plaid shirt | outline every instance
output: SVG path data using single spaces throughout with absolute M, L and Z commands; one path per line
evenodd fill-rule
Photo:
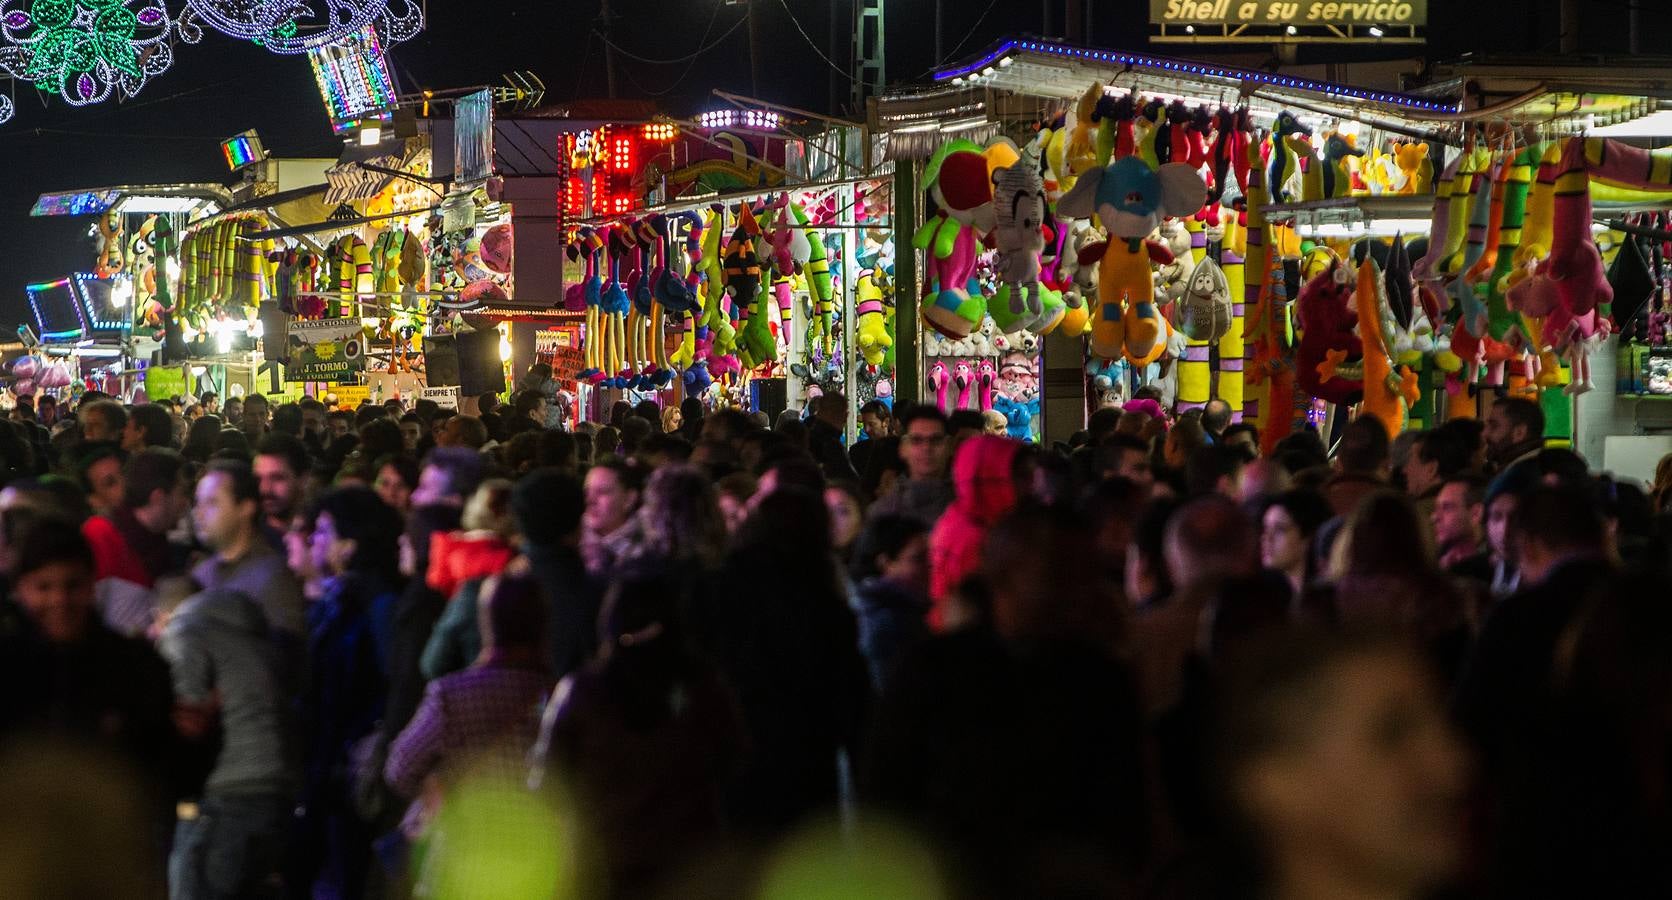
M 465 767 L 502 774 L 513 783 L 521 783 L 526 776 L 527 754 L 537 734 L 541 710 L 553 683 L 545 669 L 515 668 L 491 664 L 461 671 L 432 681 L 415 716 L 390 747 L 384 773 L 391 788 L 404 797 L 417 797 L 430 774 L 449 774 Z

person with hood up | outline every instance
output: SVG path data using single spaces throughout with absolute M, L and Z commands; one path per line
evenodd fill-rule
M 1002 437 L 980 435 L 966 440 L 959 448 L 952 467 L 954 500 L 933 528 L 930 539 L 930 589 L 933 605 L 930 620 L 933 629 L 945 629 L 947 604 L 964 579 L 979 569 L 983 542 L 989 528 L 1017 505 L 1031 480 L 1032 460 L 1021 443 Z

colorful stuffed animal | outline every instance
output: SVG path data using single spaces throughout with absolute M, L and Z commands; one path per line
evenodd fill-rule
M 1364 157 L 1365 151 L 1356 147 L 1355 137 L 1334 131 L 1325 138 L 1322 172 L 1323 197 L 1332 199 L 1349 196 L 1355 167 L 1348 161 Z
M 1363 391 L 1362 344 L 1354 332 L 1355 318 L 1352 305 L 1353 279 L 1348 268 L 1336 259 L 1327 270 L 1308 281 L 1297 297 L 1296 309 L 1302 332 L 1296 348 L 1296 382 L 1309 395 L 1339 405 L 1358 403 Z
M 977 223 L 980 208 L 991 210 L 991 184 L 981 147 L 967 140 L 952 140 L 942 146 L 931 157 L 925 171 L 925 182 L 931 185 L 929 193 L 940 208 L 913 236 L 913 246 L 925 252 L 922 312 L 926 325 L 955 341 L 966 337 L 978 326 L 987 309 L 979 291 L 970 291 L 982 233 Z
M 1394 146 L 1393 151 L 1394 163 L 1405 179 L 1403 186 L 1393 193 L 1410 194 L 1426 193 L 1427 186 L 1421 177 L 1422 167 L 1428 158 L 1429 148 L 1426 143 L 1416 142 L 1403 142 Z
M 862 357 L 868 365 L 881 365 L 885 360 L 887 351 L 893 344 L 893 338 L 888 329 L 886 295 L 882 274 L 874 269 L 861 274 L 855 288 L 856 308 L 855 337 Z
M 1046 315 L 1041 296 L 1040 255 L 1046 247 L 1042 230 L 1046 212 L 1043 180 L 1039 172 L 1035 148 L 1031 145 L 1017 163 L 997 170 L 992 174 L 993 202 L 996 215 L 995 239 L 998 244 L 992 267 L 999 286 L 988 311 L 1004 333 L 1037 326 Z
M 97 226 L 97 261 L 94 272 L 101 278 L 110 278 L 122 272 L 124 268 L 124 225 L 121 213 L 114 207 L 100 216 Z
M 1266 182 L 1271 202 L 1277 204 L 1288 203 L 1294 198 L 1290 188 L 1291 179 L 1300 177 L 1300 154 L 1303 150 L 1310 156 L 1310 143 L 1307 139 L 1312 135 L 1311 129 L 1301 123 L 1295 115 L 1286 110 L 1277 116 L 1268 140 L 1270 151 Z
M 755 249 L 755 238 L 761 231 L 752 213 L 745 207 L 739 211 L 739 223 L 727 245 L 724 256 L 725 291 L 732 304 L 739 312 L 740 327 L 738 333 L 739 351 L 744 368 L 750 369 L 777 360 L 777 344 L 770 330 L 761 289 L 762 267 Z
M 1029 443 L 1033 442 L 1032 420 L 1038 414 L 1040 403 L 1038 397 L 1024 401 L 1001 395 L 994 398 L 991 408 L 1005 417 L 1006 423 L 1006 435 L 1012 439 Z
M 948 395 L 951 382 L 951 376 L 944 362 L 938 360 L 930 368 L 927 378 L 928 384 L 935 392 L 937 406 L 944 415 L 951 412 Z
M 1384 426 L 1390 440 L 1404 430 L 1409 412 L 1420 396 L 1420 388 L 1411 368 L 1395 364 L 1391 342 L 1391 313 L 1387 310 L 1380 268 L 1372 257 L 1367 257 L 1359 267 L 1357 287 L 1354 297 L 1364 362 L 1362 414 L 1373 416 Z
M 1082 174 L 1074 189 L 1059 201 L 1058 214 L 1082 219 L 1097 215 L 1110 235 L 1099 263 L 1099 308 L 1093 319 L 1092 351 L 1107 358 L 1124 353 L 1135 365 L 1147 365 L 1165 352 L 1167 325 L 1153 303 L 1150 252 L 1143 239 L 1160 224 L 1161 218 L 1194 214 L 1205 202 L 1206 186 L 1200 174 L 1186 163 L 1170 163 L 1155 170 L 1136 157 L 1122 157 L 1104 168 Z

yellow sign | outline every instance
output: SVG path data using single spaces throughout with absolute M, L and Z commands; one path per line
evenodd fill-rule
M 1260 0 L 1150 0 L 1150 22 L 1155 25 L 1180 25 L 1203 24 L 1221 25 L 1372 26 L 1377 25 L 1426 26 L 1427 0 Z
M 336 397 L 336 408 L 341 409 L 353 410 L 358 408 L 362 402 L 370 399 L 371 389 L 369 385 L 336 385 L 330 389 L 329 394 Z

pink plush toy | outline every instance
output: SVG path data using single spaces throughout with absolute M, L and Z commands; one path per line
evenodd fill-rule
M 971 392 L 975 382 L 975 375 L 974 368 L 969 361 L 960 359 L 955 365 L 954 380 L 958 387 L 956 409 L 970 409 Z
M 992 359 L 983 357 L 977 368 L 977 382 L 979 386 L 979 408 L 984 411 L 991 410 L 993 406 L 993 393 L 996 376 L 996 368 Z
M 948 394 L 950 383 L 950 376 L 944 363 L 937 361 L 931 368 L 928 375 L 928 383 L 935 389 L 937 406 L 944 413 L 949 413 Z

